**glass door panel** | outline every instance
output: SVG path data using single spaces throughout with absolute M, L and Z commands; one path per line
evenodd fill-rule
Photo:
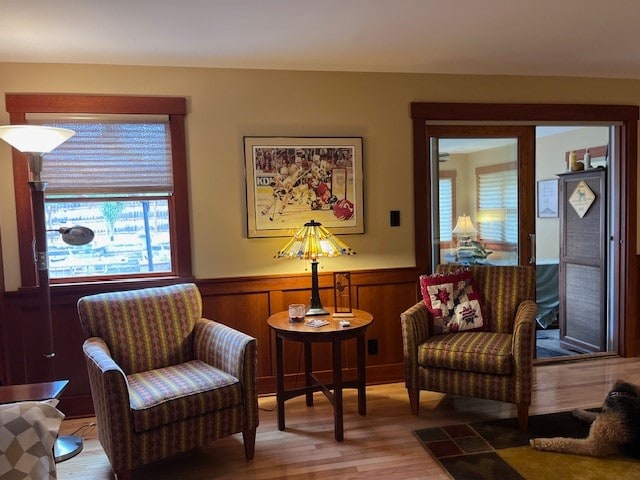
M 511 265 L 529 262 L 533 258 L 529 235 L 533 233 L 531 208 L 520 209 L 521 205 L 531 205 L 531 198 L 523 199 L 523 195 L 530 194 L 531 188 L 523 179 L 532 177 L 522 172 L 531 170 L 533 163 L 527 154 L 527 162 L 522 161 L 522 152 L 531 152 L 533 147 L 523 148 L 523 138 L 532 138 L 530 127 L 482 127 L 428 126 L 427 130 L 431 160 L 432 198 L 431 219 L 433 252 L 433 264 L 444 263 Z

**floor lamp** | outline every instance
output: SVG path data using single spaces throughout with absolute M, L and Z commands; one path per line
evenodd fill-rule
M 318 222 L 311 220 L 296 232 L 294 236 L 275 256 L 275 258 L 296 258 L 304 260 L 311 260 L 312 270 L 312 287 L 310 305 L 306 313 L 307 316 L 312 315 L 325 315 L 330 313 L 322 306 L 319 292 L 318 271 L 318 258 L 325 257 L 332 257 L 340 255 L 352 255 L 356 253 L 343 242 L 332 234 Z
M 33 125 L 9 125 L 0 127 L 0 138 L 27 156 L 32 180 L 28 182 L 31 194 L 35 238 L 34 247 L 34 260 L 37 266 L 41 313 L 42 317 L 41 326 L 46 343 L 43 357 L 48 360 L 47 375 L 49 380 L 55 380 L 54 360 L 55 356 L 53 334 L 52 317 L 46 236 L 47 232 L 45 218 L 45 193 L 46 183 L 41 180 L 43 157 L 75 134 L 73 130 L 53 127 Z M 63 461 L 82 451 L 83 446 L 81 437 L 72 435 L 58 437 L 54 448 L 56 461 Z M 93 232 L 85 227 L 71 227 L 58 230 L 65 242 L 75 245 L 89 243 L 93 238 Z

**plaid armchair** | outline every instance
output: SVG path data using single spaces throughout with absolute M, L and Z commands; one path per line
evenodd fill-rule
M 423 300 L 401 314 L 406 383 L 412 414 L 419 415 L 419 390 L 439 391 L 464 396 L 502 401 L 517 404 L 520 431 L 526 432 L 531 401 L 533 348 L 537 307 L 535 303 L 535 269 L 525 266 L 469 266 L 476 282 L 488 316 L 488 325 L 485 331 L 460 332 L 437 335 L 430 333 L 429 321 L 430 313 Z M 460 265 L 446 264 L 437 266 L 437 273 L 447 273 L 459 269 Z
M 97 421 L 99 439 L 118 479 L 129 478 L 132 469 L 197 447 L 223 437 L 242 432 L 246 459 L 253 459 L 258 415 L 256 384 L 256 340 L 227 326 L 202 318 L 202 302 L 198 288 L 193 283 L 172 286 L 94 295 L 81 298 L 78 303 L 80 322 L 87 338 L 83 346 Z

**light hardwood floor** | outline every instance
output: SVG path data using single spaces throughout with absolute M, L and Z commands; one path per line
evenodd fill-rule
M 303 396 L 286 402 L 286 431 L 282 432 L 277 429 L 275 396 L 260 398 L 260 425 L 258 429 L 254 462 L 245 463 L 241 434 L 217 441 L 206 447 L 136 471 L 133 479 L 157 480 L 172 479 L 198 480 L 203 479 L 300 479 L 313 478 L 334 479 L 419 479 L 442 480 L 449 478 L 412 435 L 413 430 L 433 426 L 503 417 L 516 416 L 515 407 L 497 402 L 449 396 L 422 391 L 420 416 L 416 418 L 410 414 L 406 391 L 402 382 L 367 387 L 367 416 L 358 416 L 355 390 L 345 390 L 345 440 L 341 443 L 334 441 L 332 409 L 323 395 L 316 394 L 314 407 L 306 408 Z M 640 384 L 640 359 L 608 358 L 578 362 L 535 366 L 534 371 L 535 386 L 531 414 L 545 413 L 600 406 L 611 385 L 619 378 Z M 85 449 L 77 456 L 58 465 L 58 479 L 105 480 L 114 478 L 107 459 L 96 437 L 95 427 L 86 427 L 94 418 L 69 420 L 64 422 L 60 433 L 69 434 L 80 428 L 85 438 Z

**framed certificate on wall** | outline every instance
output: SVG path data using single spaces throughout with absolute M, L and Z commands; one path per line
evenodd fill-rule
M 558 218 L 558 208 L 559 202 L 558 191 L 559 179 L 549 179 L 547 180 L 541 180 L 537 182 L 537 216 L 540 218 Z

